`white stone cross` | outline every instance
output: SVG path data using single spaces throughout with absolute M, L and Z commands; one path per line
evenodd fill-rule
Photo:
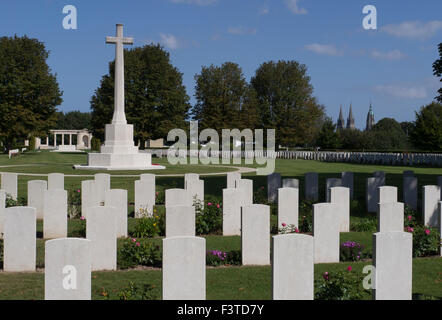
M 114 104 L 115 104 L 113 117 L 112 124 L 127 124 L 125 113 L 124 90 L 124 56 L 123 45 L 126 44 L 130 45 L 133 44 L 133 38 L 127 38 L 123 37 L 123 24 L 116 24 L 116 37 L 106 37 L 106 43 L 114 44 L 116 45 L 115 64 L 115 75 L 114 98 Z

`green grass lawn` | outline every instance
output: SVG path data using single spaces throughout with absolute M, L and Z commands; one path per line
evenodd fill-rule
M 375 215 L 365 212 L 365 181 L 374 171 L 386 171 L 386 185 L 398 186 L 398 200 L 402 201 L 402 170 L 414 170 L 419 182 L 419 199 L 422 185 L 437 184 L 437 176 L 442 175 L 442 168 L 363 165 L 296 160 L 276 159 L 276 170 L 285 178 L 295 178 L 300 180 L 300 199 L 304 199 L 304 173 L 313 171 L 319 173 L 319 190 L 320 202 L 325 200 L 325 178 L 339 177 L 342 171 L 354 171 L 354 197 L 356 205 L 351 207 L 351 224 L 367 217 L 375 218 Z M 271 267 L 229 267 L 207 268 L 207 299 L 247 299 L 255 300 L 271 298 Z M 0 168 L 0 171 L 6 171 L 45 174 L 52 172 L 61 172 L 66 174 L 87 175 L 97 173 L 89 171 L 76 171 L 71 168 L 73 164 L 86 163 L 86 154 L 41 153 L 26 153 L 10 160 L 4 155 L 0 155 L 0 166 L 11 165 L 19 165 L 11 168 Z M 120 270 L 113 272 L 94 272 L 92 282 L 93 299 L 104 299 L 103 292 L 109 292 L 112 299 L 116 297 L 116 292 L 124 288 L 129 281 L 152 284 L 157 297 L 161 298 L 161 269 L 144 269 L 142 270 Z M 213 202 L 222 200 L 222 191 L 226 186 L 226 176 L 204 176 L 205 173 L 226 172 L 231 169 L 212 166 L 169 166 L 164 159 L 153 159 L 154 163 L 164 164 L 168 166 L 168 170 L 151 172 L 158 175 L 156 181 L 157 191 L 173 188 L 183 188 L 183 177 L 162 177 L 161 174 L 182 174 L 188 172 L 200 173 L 205 182 L 205 197 Z M 31 273 L 8 273 L 0 272 L 0 299 L 42 299 L 44 295 L 44 272 Z M 418 297 L 435 297 L 442 300 L 442 258 L 413 258 L 413 293 Z M 125 174 L 136 175 L 142 172 L 125 171 L 111 173 L 111 188 L 128 189 L 129 213 L 133 212 L 134 190 L 134 181 L 137 177 L 124 177 L 118 176 Z M 224 237 L 216 235 L 206 236 L 206 250 L 239 250 L 241 246 L 241 237 Z M 350 264 L 354 272 L 360 272 L 365 265 L 372 264 L 371 260 L 355 263 L 319 264 L 315 265 L 315 279 L 320 279 L 325 271 L 345 270 Z M 341 241 L 356 241 L 364 245 L 367 251 L 372 252 L 372 232 L 350 232 L 341 234 Z M 42 221 L 37 222 L 37 267 L 44 267 L 44 241 L 42 238 Z M 27 181 L 37 179 L 46 179 L 46 177 L 19 176 L 18 185 L 19 197 L 27 197 Z M 82 177 L 65 177 L 65 189 L 80 189 L 82 180 L 92 178 Z M 266 187 L 266 177 L 251 173 L 242 175 L 254 181 L 255 192 L 262 186 Z M 80 227 L 80 220 L 70 220 L 68 226 L 68 233 L 71 237 Z M 277 222 L 276 207 L 272 206 L 271 224 L 275 226 Z M 129 217 L 128 224 L 129 231 L 133 230 L 137 220 Z M 151 241 L 161 246 L 162 238 L 142 240 Z M 364 299 L 371 299 L 370 292 L 365 291 Z M 120 239 L 117 244 L 120 248 L 124 240 Z

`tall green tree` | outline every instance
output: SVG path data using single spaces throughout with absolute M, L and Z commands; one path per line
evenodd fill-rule
M 62 93 L 59 89 L 56 77 L 47 64 L 49 53 L 45 48 L 44 44 L 36 39 L 31 39 L 26 36 L 20 37 L 0 37 L 0 138 L 8 150 L 16 141 L 22 140 L 35 136 L 43 136 L 56 124 L 56 107 L 62 103 Z
M 441 83 L 442 81 L 442 44 L 441 42 L 438 46 L 439 56 L 440 58 L 433 63 L 433 67 L 434 75 L 441 78 L 440 81 Z M 442 103 L 442 87 L 438 90 L 439 96 L 436 97 L 436 100 Z
M 200 74 L 195 75 L 196 86 L 195 87 L 195 96 L 197 101 L 192 111 L 193 119 L 199 121 L 200 129 L 211 128 L 221 132 L 222 129 L 245 128 L 254 129 L 257 123 L 258 117 L 256 106 L 256 95 L 252 87 L 250 87 L 245 79 L 241 69 L 238 64 L 230 62 L 225 62 L 221 67 L 212 65 L 208 67 L 203 66 Z
M 91 113 L 87 112 L 73 111 L 65 113 L 61 112 L 57 112 L 57 123 L 55 129 L 77 130 L 86 129 L 91 129 Z
M 313 87 L 310 82 L 310 78 L 307 74 L 307 67 L 295 61 L 271 61 L 262 64 L 258 69 L 250 82 L 256 91 L 259 107 L 261 125 L 265 128 L 272 129 L 276 129 L 276 142 L 285 146 L 292 145 L 305 145 L 312 141 L 319 131 L 324 112 L 324 107 L 319 105 L 313 95 Z
M 320 147 L 322 149 L 336 149 L 340 147 L 340 137 L 338 133 L 337 131 L 336 133 L 336 126 L 330 118 L 327 118 L 324 122 L 319 132 L 318 137 L 316 141 L 316 145 Z
M 125 51 L 125 110 L 128 123 L 133 124 L 135 139 L 142 141 L 149 139 L 165 138 L 170 130 L 176 128 L 185 128 L 190 107 L 188 95 L 182 81 L 182 74 L 171 64 L 169 54 L 159 45 L 152 44 Z M 114 107 L 114 87 L 115 61 L 109 63 L 109 73 L 103 77 L 99 86 L 91 100 L 92 117 L 91 122 L 93 134 L 103 141 L 105 124 L 110 123 L 112 119 Z
M 415 126 L 411 134 L 411 139 L 415 147 L 427 151 L 442 151 L 442 104 L 434 102 L 430 104 L 421 108 L 419 112 L 416 112 Z
M 374 134 L 374 143 L 375 149 L 380 150 L 404 150 L 408 148 L 408 142 L 407 136 L 404 132 L 402 128 L 400 123 L 395 120 L 391 118 L 383 118 L 375 124 L 372 130 Z

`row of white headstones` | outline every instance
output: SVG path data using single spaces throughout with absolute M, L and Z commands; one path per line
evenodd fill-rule
M 44 238 L 59 238 L 46 242 L 45 263 L 45 298 L 50 299 L 90 299 L 90 272 L 98 270 L 116 270 L 116 238 L 127 236 L 127 190 L 110 190 L 110 175 L 97 174 L 94 180 L 82 181 L 82 201 L 87 204 L 82 212 L 86 219 L 86 239 L 67 238 L 67 198 L 63 175 L 52 174 L 47 181 L 28 181 L 28 206 L 3 209 L 0 219 L 4 234 L 4 271 L 18 272 L 35 270 L 36 250 L 36 218 L 44 218 Z M 273 298 L 278 299 L 313 299 L 313 264 L 339 262 L 339 232 L 349 232 L 350 210 L 350 187 L 329 187 L 329 202 L 313 205 L 313 236 L 296 234 L 274 236 L 272 241 L 273 247 L 271 259 L 269 238 L 270 224 L 270 206 L 253 204 L 253 181 L 241 178 L 240 173 L 228 173 L 227 178 L 227 189 L 223 189 L 223 235 L 241 235 L 243 265 L 273 265 Z M 185 189 L 166 189 L 166 237 L 163 241 L 163 299 L 205 299 L 205 266 L 206 252 L 205 239 L 195 237 L 195 208 L 193 204 L 194 197 L 204 202 L 204 182 L 195 174 L 187 174 L 185 178 Z M 384 186 L 378 188 L 378 233 L 374 234 L 375 299 L 411 299 L 412 259 L 412 235 L 403 231 L 403 203 L 397 203 L 397 188 Z M 278 189 L 278 224 L 298 225 L 299 188 L 286 187 Z M 135 194 L 139 201 L 144 200 L 147 206 L 152 204 L 145 199 L 155 199 L 155 175 L 143 175 L 135 183 Z M 439 200 L 441 192 L 437 193 L 423 193 L 427 197 L 431 196 Z M 436 213 L 440 216 L 441 206 Z M 42 211 L 39 216 L 37 206 Z M 2 185 L 6 177 L 2 176 Z

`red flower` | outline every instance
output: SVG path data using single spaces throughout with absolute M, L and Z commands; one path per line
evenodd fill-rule
M 425 232 L 428 236 L 430 234 L 430 230 L 428 229 L 426 229 Z
M 350 266 L 348 266 L 347 269 L 347 271 L 352 271 L 352 267 Z
M 281 224 L 283 225 L 281 226 L 286 227 L 286 224 L 284 223 Z

